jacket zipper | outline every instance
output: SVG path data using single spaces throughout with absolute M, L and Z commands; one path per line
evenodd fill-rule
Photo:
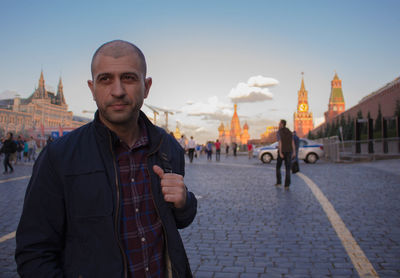
M 115 160 L 115 156 L 112 145 L 112 140 L 110 132 L 109 135 L 110 148 L 112 155 L 113 159 L 114 173 L 115 175 L 116 193 L 117 204 L 116 209 L 116 214 L 114 226 L 115 228 L 115 233 L 118 245 L 123 259 L 124 273 L 124 277 L 126 278 L 128 277 L 127 272 L 127 262 L 124 250 L 119 239 L 118 224 L 119 217 L 120 197 L 119 185 L 117 169 Z
M 153 204 L 156 210 L 157 214 L 161 221 L 161 224 L 163 228 L 163 232 L 165 240 L 167 257 L 169 258 L 171 266 L 171 269 L 176 273 L 177 277 L 180 277 L 179 274 L 174 268 L 171 261 L 168 249 L 168 240 L 165 227 L 163 222 L 160 216 L 159 210 L 154 200 L 154 195 L 152 190 L 152 186 L 150 184 L 150 191 L 153 198 L 152 197 Z M 161 138 L 160 142 L 156 149 L 151 154 L 150 152 L 147 156 L 147 162 L 149 157 L 149 156 L 155 154 L 160 148 L 163 141 L 163 138 Z M 150 178 L 150 172 L 147 166 L 147 171 Z M 169 270 L 166 267 L 167 271 Z

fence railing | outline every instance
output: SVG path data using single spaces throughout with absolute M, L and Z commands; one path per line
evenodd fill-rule
M 382 157 L 400 156 L 400 138 L 388 138 L 382 139 L 382 138 L 370 140 L 348 141 L 340 141 L 337 135 L 329 138 L 323 138 L 315 140 L 324 145 L 325 159 L 330 160 L 336 162 L 347 160 L 354 160 L 362 158 L 373 160 Z

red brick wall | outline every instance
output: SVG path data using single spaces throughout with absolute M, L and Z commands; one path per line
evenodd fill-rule
M 334 121 L 341 118 L 342 114 L 347 121 L 348 115 L 354 120 L 357 116 L 358 111 L 362 111 L 363 118 L 367 118 L 368 112 L 370 112 L 371 118 L 375 120 L 377 118 L 379 103 L 381 107 L 381 112 L 383 117 L 392 117 L 394 114 L 396 106 L 396 101 L 399 100 L 400 102 L 400 77 L 399 77 L 383 87 L 370 95 L 364 98 L 361 102 L 342 113 L 334 118 Z M 325 130 L 326 123 L 324 123 L 312 130 L 312 134 L 316 134 L 320 129 Z

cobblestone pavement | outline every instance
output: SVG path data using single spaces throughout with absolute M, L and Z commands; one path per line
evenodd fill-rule
M 181 231 L 193 273 L 195 277 L 339 277 L 359 277 L 341 242 L 321 206 L 305 182 L 297 175 L 292 176 L 292 185 L 289 191 L 275 187 L 275 162 L 265 165 L 255 159 L 248 160 L 246 156 L 228 157 L 221 156 L 221 162 L 207 162 L 204 156 L 194 160 L 193 164 L 187 164 L 185 181 L 187 185 L 196 195 L 199 201 L 198 214 L 191 226 Z M 300 171 L 314 181 L 329 200 L 377 272 L 380 277 L 400 277 L 400 159 L 376 162 L 353 164 L 336 164 L 320 161 L 313 165 L 300 163 Z M 1 183 L 6 178 L 30 175 L 31 166 L 19 166 L 14 174 L 0 177 L 0 237 L 15 231 L 21 211 L 25 191 L 28 179 Z M 0 243 L 0 277 L 17 277 L 13 258 L 15 238 Z

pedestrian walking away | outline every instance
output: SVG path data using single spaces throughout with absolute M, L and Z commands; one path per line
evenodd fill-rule
M 251 159 L 253 156 L 253 145 L 249 142 L 247 143 L 248 155 L 248 159 Z
M 196 145 L 195 139 L 194 141 L 193 136 L 191 136 L 189 141 L 188 142 L 188 152 L 190 163 L 194 162 L 193 161 L 194 154 Z
M 221 144 L 217 138 L 215 145 L 216 151 L 216 161 L 220 161 L 221 148 Z
M 229 144 L 226 144 L 226 148 L 225 149 L 226 153 L 226 157 L 228 157 L 229 153 Z
M 278 153 L 276 169 L 276 177 L 277 181 L 276 184 L 277 186 L 281 185 L 281 171 L 280 169 L 282 165 L 283 160 L 285 164 L 285 189 L 289 189 L 291 181 L 290 177 L 291 165 L 291 161 L 295 156 L 295 152 L 294 154 L 295 147 L 292 133 L 286 126 L 286 120 L 281 120 L 279 124 L 279 129 L 277 134 L 278 144 Z
M 206 144 L 207 160 L 210 161 L 212 160 L 212 144 L 210 141 Z
M 31 136 L 29 141 L 28 142 L 28 161 L 34 160 L 33 161 L 37 158 L 35 157 L 37 146 L 36 141 L 34 140 L 32 136 Z
M 46 146 L 36 160 L 28 187 L 21 217 L 16 233 L 16 253 L 17 271 L 21 277 L 64 277 L 68 278 L 89 277 L 103 278 L 152 277 L 193 277 L 178 229 L 186 228 L 194 220 L 197 209 L 196 196 L 188 190 L 184 179 L 185 163 L 184 150 L 172 136 L 153 124 L 140 109 L 150 90 L 152 79 L 146 76 L 146 62 L 142 51 L 130 42 L 117 40 L 103 44 L 94 53 L 91 64 L 92 79 L 87 81 L 97 108 L 93 121 L 59 138 Z
M 24 141 L 20 135 L 17 138 L 16 142 L 17 146 L 17 157 L 16 162 L 21 161 L 22 163 L 23 157 L 24 145 Z
M 237 144 L 234 142 L 232 145 L 233 153 L 234 157 L 236 157 L 237 151 Z
M 182 135 L 178 142 L 179 142 L 179 143 L 185 152 L 186 152 L 186 142 L 185 137 L 186 136 Z
M 2 140 L 2 146 L 0 150 L 0 154 L 4 152 L 4 159 L 3 163 L 4 167 L 4 170 L 3 174 L 13 173 L 14 169 L 10 163 L 10 159 L 11 155 L 17 152 L 17 145 L 15 141 L 13 141 L 13 133 L 9 132 L 8 132 L 4 140 Z M 9 167 L 10 171 L 9 173 L 8 169 Z
M 292 163 L 291 168 L 293 173 L 296 173 L 300 171 L 299 166 L 298 156 L 300 140 L 296 133 L 296 131 L 293 131 L 293 138 L 295 149 L 295 157 L 292 161 Z

